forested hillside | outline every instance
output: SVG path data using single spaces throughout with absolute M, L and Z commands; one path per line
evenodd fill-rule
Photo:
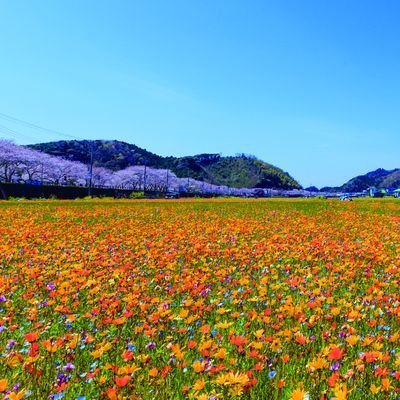
M 286 172 L 279 168 L 250 156 L 244 155 L 225 157 L 218 154 L 205 154 L 183 157 L 162 157 L 132 144 L 118 141 L 104 141 L 100 140 L 92 141 L 61 141 L 31 145 L 30 147 L 48 154 L 88 164 L 93 155 L 93 166 L 102 167 L 115 171 L 138 165 L 146 165 L 150 167 L 162 169 L 170 169 L 179 177 L 186 177 L 217 185 L 225 185 L 231 187 L 294 189 L 301 188 L 301 185 Z
M 349 192 L 349 193 L 360 192 L 368 189 L 372 187 L 381 188 L 387 188 L 392 187 L 396 188 L 400 186 L 400 169 L 386 170 L 382 168 L 369 172 L 365 175 L 361 175 L 351 179 L 340 187 L 327 187 L 321 188 L 321 191 L 326 191 Z

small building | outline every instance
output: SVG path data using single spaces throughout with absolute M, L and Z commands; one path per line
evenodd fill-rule
M 371 197 L 379 198 L 383 197 L 387 194 L 385 190 L 386 189 L 379 189 L 375 187 L 371 187 L 369 190 L 369 193 Z

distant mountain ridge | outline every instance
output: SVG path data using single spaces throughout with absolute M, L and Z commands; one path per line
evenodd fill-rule
M 121 170 L 134 165 L 146 165 L 150 167 L 162 169 L 170 169 L 179 177 L 187 177 L 217 185 L 224 185 L 235 188 L 263 188 L 286 189 L 301 189 L 301 185 L 286 172 L 279 168 L 251 156 L 245 155 L 223 157 L 219 154 L 204 154 L 182 157 L 163 157 L 148 151 L 135 145 L 115 140 L 97 140 L 93 141 L 81 140 L 69 140 L 29 145 L 29 147 L 51 155 L 88 164 L 93 153 L 93 166 L 108 168 L 114 171 Z
M 382 168 L 378 168 L 378 169 L 356 177 L 351 179 L 347 182 L 341 186 L 337 187 L 325 187 L 320 189 L 320 191 L 327 192 L 349 192 L 347 193 L 361 192 L 368 189 L 372 187 L 381 188 L 400 187 L 400 169 L 386 170 Z

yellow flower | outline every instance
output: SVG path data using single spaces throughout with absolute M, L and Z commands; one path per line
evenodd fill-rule
M 280 339 L 276 338 L 276 340 L 275 338 L 271 344 L 271 350 L 275 352 L 276 351 L 280 349 L 281 347 L 281 343 Z
M 316 357 L 318 358 L 313 359 L 308 365 L 309 370 L 312 371 L 323 369 L 328 367 L 328 363 L 327 362 L 324 358 L 320 357 Z
M 254 336 L 259 339 L 263 336 L 264 332 L 264 330 L 262 329 L 260 329 L 254 332 Z
M 370 391 L 375 394 L 379 393 L 381 388 L 380 386 L 375 386 L 377 385 L 373 384 L 370 387 Z
M 232 325 L 234 323 L 230 322 L 224 321 L 226 322 L 220 322 L 215 326 L 219 329 L 226 329 Z
M 215 358 L 220 359 L 224 359 L 226 355 L 227 351 L 226 348 L 220 348 L 214 355 Z
M 97 359 L 98 358 L 100 358 L 103 353 L 101 350 L 102 349 L 97 349 L 99 350 L 94 350 L 94 351 L 90 353 L 93 357 Z
M 359 335 L 352 335 L 348 337 L 347 336 L 346 340 L 348 344 L 352 346 L 356 344 L 359 341 L 360 337 Z
M 336 386 L 334 389 L 334 395 L 336 396 L 336 400 L 345 400 L 347 399 L 348 391 L 346 385 L 342 386 Z
M 218 376 L 214 381 L 214 383 L 221 385 L 241 385 L 243 386 L 247 384 L 249 380 L 248 376 L 245 374 L 240 372 L 232 373 L 234 372 L 230 372 Z
M 241 396 L 243 394 L 243 390 L 242 386 L 234 386 L 230 388 L 229 393 L 232 396 Z

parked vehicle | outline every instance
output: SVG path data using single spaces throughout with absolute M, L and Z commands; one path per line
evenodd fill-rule
M 352 199 L 350 195 L 346 194 L 343 195 L 338 198 L 342 201 L 352 201 Z

